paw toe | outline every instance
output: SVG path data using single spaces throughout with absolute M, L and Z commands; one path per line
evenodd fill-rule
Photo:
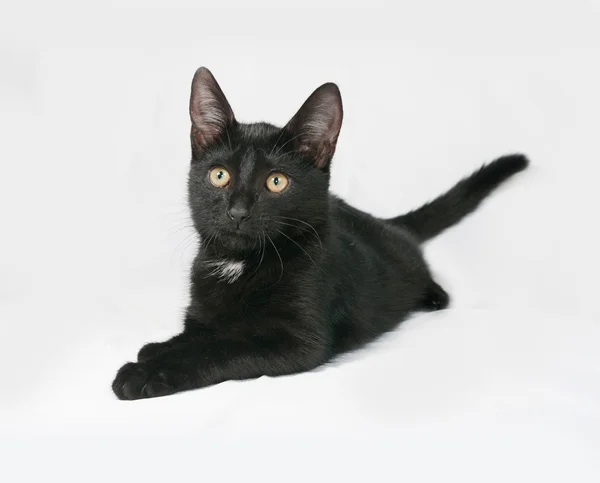
M 175 392 L 175 388 L 172 385 L 171 378 L 167 370 L 160 370 L 149 376 L 144 388 L 144 393 L 145 397 L 154 397 L 167 395 Z
M 144 397 L 144 387 L 145 387 L 148 375 L 146 370 L 141 364 L 129 362 L 122 367 L 118 372 L 112 385 L 113 391 L 118 398 L 124 400 L 132 400 Z
M 165 367 L 155 367 L 142 362 L 138 363 L 129 362 L 122 367 L 118 372 L 112 385 L 112 389 L 117 397 L 122 400 L 131 400 L 156 397 L 172 394 L 183 388 L 182 383 L 186 381 L 181 379 L 181 375 L 176 369 Z

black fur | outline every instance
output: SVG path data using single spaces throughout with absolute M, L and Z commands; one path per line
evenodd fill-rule
M 426 241 L 436 236 L 449 227 L 457 223 L 477 208 L 481 202 L 497 187 L 503 182 L 516 173 L 525 169 L 528 164 L 527 157 L 520 155 L 509 155 L 497 159 L 488 165 L 486 165 L 468 177 L 462 180 L 447 192 L 433 201 L 410 213 L 388 220 L 399 226 L 407 228 L 421 241 Z
M 311 370 L 344 352 L 356 349 L 392 329 L 412 311 L 445 309 L 450 299 L 444 290 L 433 280 L 419 245 L 471 213 L 496 186 L 527 166 L 527 159 L 522 155 L 505 156 L 480 169 L 434 201 L 411 213 L 389 220 L 378 219 L 352 207 L 329 193 L 329 168 L 342 121 L 341 99 L 336 85 L 326 84 L 315 92 L 283 129 L 266 123 L 238 124 L 226 99 L 210 71 L 199 68 L 193 82 L 190 109 L 192 121 L 192 160 L 189 179 L 189 203 L 194 224 L 202 242 L 191 271 L 191 301 L 187 310 L 182 333 L 165 342 L 148 344 L 140 350 L 137 361 L 123 365 L 113 383 L 113 390 L 119 399 L 135 399 L 160 396 L 230 380 L 282 375 Z M 266 177 L 276 171 L 291 179 L 287 189 L 276 195 L 265 188 Z M 210 169 L 223 166 L 232 177 L 225 188 L 214 187 L 209 180 Z M 242 273 L 226 274 L 214 264 L 224 261 L 243 263 Z M 233 208 L 247 214 L 241 224 L 229 216 Z

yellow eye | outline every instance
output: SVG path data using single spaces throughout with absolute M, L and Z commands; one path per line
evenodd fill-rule
M 228 185 L 230 180 L 230 176 L 229 172 L 225 169 L 221 167 L 214 167 L 210 172 L 209 176 L 212 184 L 217 187 L 224 187 Z
M 282 192 L 288 186 L 289 182 L 287 177 L 281 173 L 274 173 L 269 176 L 266 183 L 267 188 L 272 192 L 277 193 Z

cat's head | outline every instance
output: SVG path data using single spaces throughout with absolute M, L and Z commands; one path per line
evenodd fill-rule
M 243 252 L 259 245 L 259 240 L 293 237 L 312 226 L 322 225 L 327 216 L 328 204 L 329 170 L 342 122 L 342 104 L 339 90 L 335 84 L 327 83 L 315 90 L 289 122 L 282 128 L 265 123 L 244 124 L 237 121 L 229 103 L 211 72 L 205 68 L 199 68 L 195 75 L 192 84 L 190 103 L 192 159 L 189 177 L 189 191 L 188 198 L 195 227 L 205 242 L 213 242 L 226 250 Z

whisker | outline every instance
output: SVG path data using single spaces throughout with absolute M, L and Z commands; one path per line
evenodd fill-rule
M 190 240 L 188 239 L 195 237 L 197 234 L 195 232 L 191 232 L 193 233 L 188 234 L 184 239 L 180 241 L 176 247 L 173 252 L 173 255 L 185 244 Z
M 322 249 L 322 246 L 319 238 L 313 231 L 306 227 L 290 223 L 283 222 L 278 220 L 273 220 L 274 222 L 278 224 L 295 228 L 300 231 L 303 235 L 307 234 L 312 236 L 316 238 Z
M 171 235 L 175 235 L 180 232 L 187 229 L 194 229 L 194 225 L 192 224 L 189 224 L 182 226 L 175 230 L 176 231 L 171 232 Z
M 283 276 L 284 271 L 283 262 L 280 254 L 276 246 L 273 241 L 269 235 L 265 233 L 266 236 L 274 247 L 280 261 L 281 269 L 281 273 L 279 278 L 276 283 L 271 286 L 273 286 L 280 282 Z
M 316 229 L 310 224 L 302 220 L 296 219 L 297 218 L 285 217 L 280 217 L 280 218 L 289 220 L 299 222 L 307 226 L 312 230 L 319 241 L 321 251 L 323 249 L 322 242 L 320 238 Z
M 219 135 L 218 138 L 223 147 L 225 148 L 228 146 L 226 146 L 222 137 L 222 135 Z
M 263 241 L 262 246 L 262 250 L 261 257 L 259 263 L 253 273 L 254 274 L 257 272 L 261 265 L 263 261 L 264 256 L 266 247 L 266 240 L 264 236 L 265 235 L 264 231 L 260 232 L 262 233 L 263 237 L 261 241 Z
M 268 157 L 272 156 L 274 150 L 277 145 L 278 141 L 279 142 L 285 131 L 286 130 L 282 129 L 281 132 L 273 146 L 268 156 Z
M 290 223 L 283 222 L 278 220 L 273 220 L 275 223 L 296 228 L 304 233 L 307 233 L 313 236 L 315 236 L 313 232 L 310 229 L 303 226 L 298 225 Z
M 179 263 L 183 265 L 183 259 L 185 255 L 188 248 L 194 244 L 198 242 L 198 234 L 194 231 L 189 234 L 182 240 L 178 244 L 174 250 L 173 249 L 172 257 L 176 255 L 178 251 L 180 254 L 179 259 Z
M 305 133 L 301 132 L 300 133 L 295 136 L 294 136 L 280 146 L 280 147 L 275 153 L 276 158 L 277 156 L 286 145 L 297 138 L 304 134 Z
M 308 252 L 299 244 L 294 240 L 283 232 L 279 230 L 277 230 L 279 233 L 287 238 L 300 248 L 308 257 L 311 261 L 316 268 L 317 266 L 315 262 Z
M 350 210 L 346 209 L 340 205 L 338 205 L 338 208 L 343 211 L 350 214 L 353 214 Z
M 230 150 L 232 150 L 233 151 L 231 143 L 231 141 L 227 126 L 225 126 L 225 130 L 228 140 Z
M 203 248 L 204 246 L 208 247 L 210 244 L 216 237 L 218 233 L 215 229 L 213 232 L 212 230 L 207 240 L 203 242 L 202 243 Z

